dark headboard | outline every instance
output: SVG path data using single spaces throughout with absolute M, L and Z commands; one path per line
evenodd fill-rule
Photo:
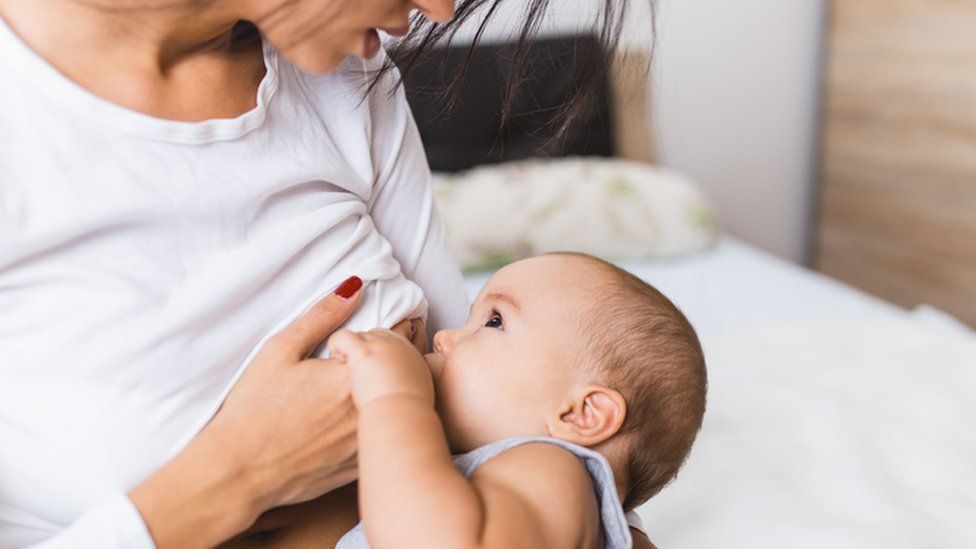
M 604 71 L 597 90 L 579 118 L 570 128 L 566 137 L 558 142 L 550 141 L 558 126 L 550 123 L 551 117 L 566 100 L 574 87 L 573 60 L 580 49 L 601 47 L 594 36 L 580 35 L 535 40 L 529 50 L 525 82 L 520 85 L 513 110 L 512 122 L 504 129 L 499 128 L 500 111 L 515 44 L 478 45 L 460 89 L 460 96 L 454 108 L 446 115 L 442 115 L 443 100 L 438 93 L 449 85 L 452 77 L 463 65 L 468 46 L 459 46 L 435 50 L 404 79 L 407 96 L 416 119 L 431 167 L 435 171 L 455 172 L 477 165 L 540 156 L 596 155 L 613 156 L 615 151 L 609 93 L 609 66 Z

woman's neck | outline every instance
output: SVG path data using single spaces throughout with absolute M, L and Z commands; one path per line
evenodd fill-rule
M 162 0 L 130 0 L 121 7 L 116 3 L 100 3 L 77 0 L 0 0 L 0 15 L 19 37 L 39 55 L 73 81 L 97 95 L 126 107 L 160 117 L 188 120 L 235 116 L 253 107 L 256 88 L 265 70 L 259 48 L 235 49 L 229 46 L 234 25 L 246 16 L 246 1 L 212 1 L 198 8 L 160 7 Z

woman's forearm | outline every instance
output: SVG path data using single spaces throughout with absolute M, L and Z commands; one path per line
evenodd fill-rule
M 246 529 L 264 511 L 275 506 L 307 501 L 355 480 L 355 450 L 356 416 L 346 369 L 333 362 L 306 358 L 322 339 L 348 318 L 360 298 L 361 281 L 354 276 L 266 342 L 241 375 L 214 418 L 177 456 L 128 494 L 159 548 L 213 546 Z
M 239 466 L 217 440 L 202 434 L 171 461 L 144 482 L 129 493 L 129 497 L 140 513 L 157 547 L 163 549 L 174 547 L 211 547 L 246 529 L 256 518 L 262 509 L 260 502 L 261 490 L 256 479 L 243 466 Z
M 360 502 L 364 524 L 371 545 L 377 548 L 419 546 L 468 547 L 476 545 L 483 520 L 483 511 L 477 491 L 454 467 L 440 421 L 431 405 L 416 397 L 393 395 L 369 403 L 360 409 L 360 428 L 359 432 Z

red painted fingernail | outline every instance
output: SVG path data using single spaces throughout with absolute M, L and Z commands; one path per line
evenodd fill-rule
M 334 294 L 344 299 L 350 299 L 362 286 L 362 280 L 357 276 L 352 276 L 344 281 L 334 292 Z

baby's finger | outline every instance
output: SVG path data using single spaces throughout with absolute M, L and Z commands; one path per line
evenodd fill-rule
M 390 329 L 393 331 L 399 333 L 404 336 L 409 338 L 412 331 L 412 319 L 404 319 Z
M 366 354 L 366 340 L 362 334 L 345 329 L 342 329 L 335 332 L 327 341 L 327 346 L 332 356 L 343 362 L 360 358 Z
M 379 341 L 395 342 L 395 343 L 408 345 L 412 347 L 413 345 L 409 338 L 396 331 L 383 328 L 375 328 L 364 334 L 372 340 Z
M 418 318 L 411 321 L 412 335 L 409 339 L 422 355 L 428 353 L 429 347 L 428 338 L 426 330 L 426 323 L 421 319 Z

